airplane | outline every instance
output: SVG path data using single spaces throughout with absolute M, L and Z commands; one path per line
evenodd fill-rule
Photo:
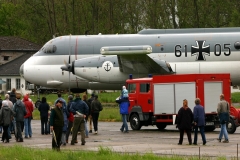
M 87 89 L 98 90 L 120 90 L 131 73 L 133 78 L 147 77 L 148 75 L 171 74 L 206 73 L 230 73 L 232 85 L 240 85 L 240 28 L 194 28 L 192 29 L 146 29 L 142 30 L 136 34 L 119 34 L 105 35 L 101 34 L 95 35 L 69 35 L 56 37 L 47 42 L 39 51 L 22 64 L 20 68 L 20 74 L 27 81 L 37 85 L 48 87 L 65 89 L 70 88 L 72 92 L 83 92 Z

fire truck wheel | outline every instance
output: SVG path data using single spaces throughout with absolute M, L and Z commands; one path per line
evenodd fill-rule
M 167 125 L 162 123 L 157 123 L 156 125 L 159 130 L 161 130 L 165 129 Z
M 135 130 L 140 130 L 142 126 L 138 115 L 137 114 L 133 114 L 130 119 L 130 124 L 132 129 Z
M 233 134 L 236 130 L 236 126 L 234 121 L 231 117 L 227 125 L 227 129 L 228 133 Z

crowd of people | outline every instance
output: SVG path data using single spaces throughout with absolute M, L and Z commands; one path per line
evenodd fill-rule
M 87 95 L 84 94 L 81 100 L 80 94 L 75 94 L 75 100 L 73 95 L 69 95 L 67 102 L 62 97 L 59 93 L 53 107 L 51 108 L 47 102 L 46 97 L 42 97 L 42 101 L 38 108 L 40 112 L 41 124 L 41 134 L 44 135 L 52 134 L 52 149 L 59 151 L 61 145 L 66 145 L 69 139 L 69 135 L 72 133 L 71 145 L 75 145 L 78 141 L 77 137 L 79 131 L 81 134 L 81 145 L 85 145 L 86 141 L 85 138 L 89 138 L 89 133 L 98 134 L 98 122 L 99 114 L 103 109 L 102 105 L 98 99 L 98 95 L 91 94 L 91 98 L 87 99 Z M 15 89 L 13 88 L 11 93 L 6 94 L 3 101 L 0 95 L 0 132 L 3 132 L 1 141 L 5 143 L 9 143 L 9 139 L 12 139 L 11 134 L 14 133 L 17 142 L 23 142 L 22 133 L 24 130 L 25 138 L 32 138 L 32 132 L 31 123 L 32 117 L 32 113 L 34 109 L 34 104 L 27 93 L 22 99 L 22 94 L 16 93 Z M 193 111 L 189 108 L 187 99 L 183 99 L 183 106 L 179 109 L 176 121 L 177 125 L 176 128 L 178 128 L 180 132 L 180 136 L 178 145 L 182 145 L 183 141 L 184 131 L 187 134 L 189 145 L 197 145 L 198 135 L 198 129 L 202 137 L 203 145 L 207 143 L 204 131 L 205 121 L 205 114 L 204 107 L 200 104 L 201 100 L 197 97 L 195 100 L 195 106 Z M 221 93 L 217 111 L 220 119 L 221 129 L 218 139 L 219 142 L 228 143 L 229 141 L 226 126 L 228 122 L 230 109 L 228 102 L 224 100 L 224 95 Z M 128 90 L 123 85 L 121 95 L 116 100 L 119 105 L 120 113 L 122 117 L 122 125 L 119 130 L 124 133 L 129 133 L 127 121 L 127 117 L 129 113 L 129 109 L 130 105 L 129 101 Z M 194 139 L 192 142 L 191 132 L 193 128 L 194 132 Z M 87 123 L 89 120 L 89 132 Z M 222 141 L 223 135 L 225 139 Z
M 78 143 L 77 136 L 79 131 L 81 134 L 81 146 L 86 144 L 85 138 L 89 138 L 89 133 L 98 134 L 98 119 L 100 111 L 102 111 L 103 107 L 98 99 L 98 95 L 91 94 L 91 98 L 87 99 L 87 95 L 85 93 L 80 99 L 80 94 L 75 94 L 75 100 L 73 95 L 69 95 L 67 102 L 62 98 L 61 94 L 58 94 L 58 97 L 54 103 L 54 107 L 50 107 L 47 101 L 46 97 L 42 97 L 41 103 L 38 108 L 40 113 L 41 125 L 41 134 L 44 135 L 52 134 L 52 149 L 59 151 L 61 145 L 66 145 L 69 139 L 69 135 L 72 133 L 71 145 L 75 145 L 75 143 Z M 2 137 L 1 141 L 5 143 L 9 143 L 9 139 L 12 139 L 12 134 L 14 134 L 16 142 L 23 142 L 25 138 L 31 138 L 32 136 L 31 119 L 32 121 L 32 113 L 34 109 L 34 104 L 30 98 L 29 94 L 22 96 L 19 92 L 18 94 L 13 87 L 12 92 L 7 93 L 3 100 L 0 95 L 0 133 L 2 133 Z M 94 131 L 92 131 L 92 122 L 94 127 Z M 89 120 L 89 132 L 87 123 Z M 24 137 L 22 136 L 24 131 Z
M 86 141 L 85 138 L 89 138 L 89 133 L 92 133 L 92 122 L 94 127 L 94 134 L 98 134 L 98 121 L 99 113 L 103 108 L 101 104 L 98 99 L 98 95 L 92 94 L 91 98 L 87 99 L 87 95 L 85 93 L 81 99 L 80 94 L 76 94 L 74 99 L 73 95 L 68 95 L 68 102 L 65 101 L 61 96 L 59 93 L 54 105 L 55 107 L 51 108 L 50 120 L 49 121 L 50 131 L 53 135 L 52 142 L 52 149 L 59 151 L 61 145 L 65 145 L 69 142 L 72 146 L 79 142 L 77 137 L 79 131 L 81 134 L 81 145 L 85 145 Z M 49 134 L 49 128 L 45 125 L 46 121 L 46 116 L 48 112 L 49 108 L 48 104 L 45 103 L 46 99 L 44 96 L 42 102 L 39 107 L 39 110 L 41 114 L 41 134 Z M 88 132 L 87 122 L 89 119 L 89 125 L 90 129 Z M 72 138 L 70 142 L 69 139 L 70 133 L 72 133 Z
M 179 109 L 177 117 L 177 126 L 175 126 L 179 129 L 180 133 L 180 136 L 178 145 L 182 145 L 183 140 L 184 132 L 186 132 L 188 139 L 189 145 L 197 145 L 198 135 L 198 130 L 200 130 L 200 132 L 202 139 L 203 145 L 206 145 L 206 138 L 204 130 L 205 126 L 205 112 L 204 107 L 199 103 L 201 102 L 199 98 L 195 98 L 195 106 L 193 110 L 193 113 L 192 111 L 188 106 L 188 102 L 185 98 L 183 101 L 183 106 Z M 230 109 L 229 105 L 227 101 L 225 101 L 224 96 L 222 93 L 220 96 L 220 102 L 219 102 L 217 107 L 217 111 L 220 121 L 221 131 L 220 129 L 219 137 L 216 139 L 220 142 L 222 141 L 223 143 L 229 143 L 228 135 L 227 131 L 226 126 L 228 122 L 230 114 Z M 194 140 L 192 144 L 192 139 L 191 134 L 192 128 L 194 131 Z M 222 140 L 223 135 L 225 139 L 223 141 Z
M 29 94 L 24 95 L 23 100 L 21 94 L 15 92 L 17 91 L 13 87 L 12 92 L 5 94 L 4 100 L 0 99 L 0 108 L 1 106 L 0 113 L 0 125 L 2 129 L 3 127 L 3 132 L 1 141 L 5 143 L 9 143 L 9 139 L 13 139 L 11 135 L 13 132 L 15 136 L 15 140 L 18 142 L 23 142 L 23 138 L 22 133 L 24 129 L 25 137 L 26 138 L 31 138 L 32 136 L 31 122 L 32 118 L 32 113 L 34 109 L 34 105 L 30 98 L 29 99 Z

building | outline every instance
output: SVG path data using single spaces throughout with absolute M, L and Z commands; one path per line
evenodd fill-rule
M 19 71 L 20 67 L 24 62 L 41 48 L 42 47 L 38 45 L 21 38 L 10 36 L 0 36 L 0 78 L 4 81 L 6 81 L 6 83 L 0 84 L 0 89 L 1 93 L 6 93 L 12 89 L 12 88 L 16 88 L 17 93 L 25 94 L 30 92 L 30 90 L 27 90 L 28 81 L 27 83 L 25 79 L 21 77 Z

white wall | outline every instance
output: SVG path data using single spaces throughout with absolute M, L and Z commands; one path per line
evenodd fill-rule
M 16 79 L 19 78 L 20 78 L 20 89 L 16 89 L 17 94 L 18 93 L 22 93 L 20 94 L 25 95 L 27 93 L 31 93 L 31 91 L 29 90 L 25 90 L 25 79 L 20 76 L 10 76 L 4 77 L 6 76 L 0 76 L 1 79 L 7 82 L 7 78 L 8 80 L 10 77 L 11 81 L 11 89 L 14 88 L 16 88 Z M 5 82 L 3 85 L 2 83 L 2 87 L 1 92 L 7 93 L 7 91 L 10 91 L 5 88 L 7 87 Z

